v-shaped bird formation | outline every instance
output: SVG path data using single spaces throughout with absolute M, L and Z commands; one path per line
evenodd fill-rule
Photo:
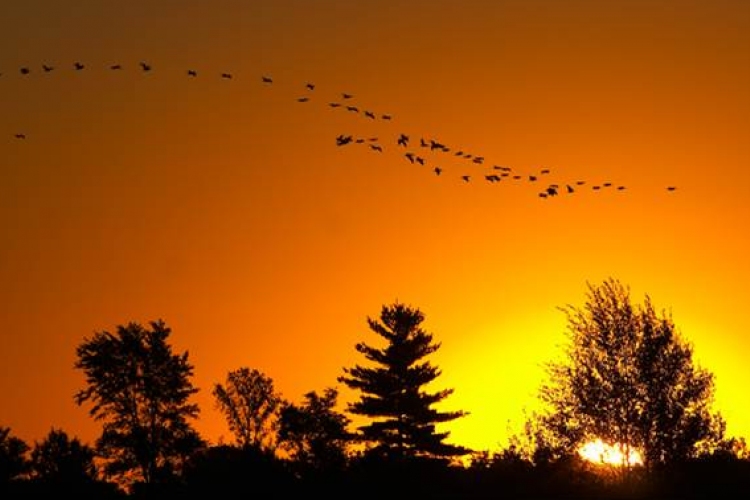
M 552 172 L 551 168 L 541 167 L 532 172 L 520 172 L 510 167 L 486 161 L 484 156 L 449 145 L 433 137 L 416 136 L 402 130 L 387 140 L 382 141 L 377 137 L 356 137 L 352 134 L 339 134 L 335 139 L 335 146 L 366 145 L 370 152 L 381 154 L 387 150 L 395 152 L 398 157 L 410 164 L 428 167 L 425 171 L 436 177 L 447 178 L 449 172 L 457 171 L 452 177 L 464 184 L 483 182 L 492 184 L 525 183 L 533 187 L 533 191 L 540 199 L 548 199 L 563 195 L 571 195 L 586 189 L 596 192 L 610 191 L 615 192 L 626 192 L 627 186 L 609 181 L 595 182 L 579 179 L 561 183 L 545 182 Z M 393 122 L 393 114 L 370 109 L 357 101 L 355 94 L 348 92 L 337 92 L 334 99 L 318 98 L 317 84 L 307 81 L 299 86 L 301 93 L 293 97 L 297 103 L 319 102 L 331 110 L 340 110 L 372 121 Z M 75 61 L 66 67 L 44 63 L 37 67 L 23 66 L 9 73 L 0 71 L 0 77 L 9 77 L 14 74 L 21 78 L 33 78 L 37 73 L 41 75 L 59 71 L 72 70 L 80 73 L 91 67 L 80 61 Z M 194 68 L 186 68 L 183 74 L 189 78 L 215 78 L 232 81 L 239 80 L 234 73 L 225 71 L 214 75 L 201 72 Z M 145 60 L 131 66 L 115 63 L 104 67 L 108 71 L 121 71 L 128 70 L 150 73 L 155 71 L 153 65 Z M 270 75 L 264 74 L 252 79 L 263 86 L 275 86 L 275 79 Z M 29 140 L 25 131 L 15 131 L 13 137 L 17 140 Z M 667 192 L 674 192 L 678 187 L 672 185 L 664 187 Z

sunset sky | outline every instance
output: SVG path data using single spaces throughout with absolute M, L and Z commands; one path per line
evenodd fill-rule
M 76 347 L 89 335 L 127 323 L 162 319 L 173 329 L 172 346 L 189 352 L 202 413 L 196 428 L 211 441 L 232 438 L 210 395 L 212 385 L 243 365 L 265 372 L 285 398 L 298 402 L 306 391 L 338 387 L 342 403 L 353 396 L 335 380 L 345 368 L 365 361 L 354 349 L 357 342 L 383 345 L 365 323 L 385 304 L 400 301 L 421 309 L 440 349 L 429 359 L 443 370 L 434 387 L 456 389 L 440 407 L 471 412 L 448 426 L 450 441 L 478 449 L 496 449 L 535 404 L 543 363 L 557 356 L 567 326 L 559 306 L 584 304 L 587 284 L 614 277 L 630 287 L 635 302 L 649 294 L 657 308 L 669 311 L 682 334 L 694 347 L 697 362 L 716 376 L 716 407 L 726 417 L 729 435 L 750 437 L 750 313 L 750 2 L 725 0 L 494 0 L 129 0 L 3 0 L 0 6 L 0 424 L 31 444 L 55 427 L 92 442 L 102 429 L 72 397 L 83 385 L 83 375 L 74 369 Z M 419 138 L 439 140 L 450 152 L 420 148 Z M 493 166 L 510 167 L 510 175 L 490 183 L 483 176 L 503 172 Z M 367 139 L 364 144 L 336 145 L 339 135 Z M 537 196 L 551 182 L 562 187 L 557 197 Z M 425 165 L 409 162 L 407 151 L 424 157 Z M 401 132 L 411 137 L 407 148 L 396 144 Z

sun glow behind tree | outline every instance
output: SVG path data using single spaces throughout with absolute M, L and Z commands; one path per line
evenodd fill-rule
M 642 465 L 643 461 L 640 452 L 634 449 L 625 450 L 626 446 L 622 444 L 618 443 L 611 445 L 604 442 L 600 439 L 588 442 L 581 446 L 578 451 L 579 455 L 586 460 L 596 464 L 619 466 L 625 466 Z

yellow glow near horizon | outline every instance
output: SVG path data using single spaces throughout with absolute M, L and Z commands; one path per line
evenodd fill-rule
M 579 455 L 586 460 L 595 464 L 619 466 L 626 465 L 641 465 L 643 462 L 640 452 L 635 449 L 630 449 L 626 457 L 623 449 L 624 445 L 619 444 L 612 445 L 605 443 L 600 439 L 585 443 L 579 450 Z

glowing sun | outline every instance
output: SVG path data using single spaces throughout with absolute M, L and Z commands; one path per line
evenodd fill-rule
M 585 443 L 578 451 L 580 456 L 586 460 L 596 464 L 603 464 L 616 466 L 627 465 L 642 465 L 643 461 L 641 456 L 638 450 L 632 449 L 629 450 L 626 457 L 624 446 L 620 444 L 610 445 L 604 442 L 600 439 Z

